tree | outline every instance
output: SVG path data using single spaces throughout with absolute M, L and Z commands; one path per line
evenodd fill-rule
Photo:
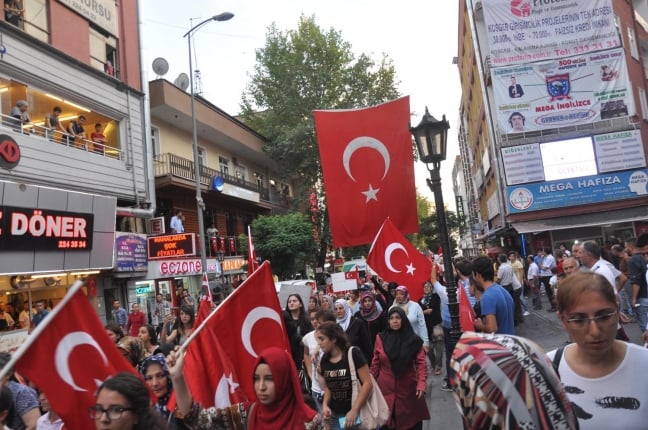
M 418 239 L 423 241 L 425 243 L 425 247 L 434 253 L 436 253 L 441 244 L 436 209 L 429 214 L 429 216 L 423 218 L 420 223 Z M 451 254 L 454 255 L 459 247 L 455 238 L 458 234 L 460 224 L 456 213 L 445 209 L 446 221 L 449 237 Z
M 299 213 L 287 214 L 289 215 L 263 216 L 258 218 L 252 222 L 252 232 L 254 245 L 257 256 L 263 260 L 269 260 L 271 264 L 273 273 L 277 274 L 280 279 L 291 279 L 295 273 L 300 272 L 306 264 L 313 264 L 316 247 L 313 237 L 313 226 L 305 215 Z M 241 252 L 247 255 L 247 236 L 241 234 L 239 241 Z
M 277 164 L 283 175 L 288 178 L 299 178 L 300 186 L 295 190 L 295 203 L 304 208 L 308 207 L 318 240 L 317 265 L 321 267 L 331 243 L 325 197 L 321 191 L 322 177 L 318 146 L 313 123 L 312 111 L 319 109 L 342 109 L 366 107 L 382 103 L 399 97 L 396 85 L 395 70 L 391 60 L 384 54 L 377 62 L 365 54 L 355 55 L 352 51 L 351 44 L 343 40 L 340 33 L 332 28 L 324 32 L 315 22 L 315 18 L 302 16 L 296 30 L 280 31 L 275 24 L 269 27 L 264 48 L 256 50 L 256 65 L 242 100 L 242 117 L 247 124 L 267 137 L 268 141 L 264 149 Z

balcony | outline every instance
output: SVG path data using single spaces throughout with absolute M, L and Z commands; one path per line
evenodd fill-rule
M 200 182 L 203 187 L 210 189 L 212 180 L 215 176 L 219 176 L 223 178 L 225 184 L 247 192 L 258 193 L 260 200 L 280 206 L 288 206 L 288 199 L 283 194 L 267 187 L 261 187 L 255 182 L 250 182 L 205 166 L 201 166 L 200 175 Z M 172 180 L 179 180 L 191 184 L 195 184 L 194 165 L 193 161 L 169 153 L 162 154 L 154 160 L 154 170 L 156 179 L 166 177 Z

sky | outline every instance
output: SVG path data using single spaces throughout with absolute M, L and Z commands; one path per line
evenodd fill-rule
M 264 47 L 268 27 L 274 22 L 281 31 L 296 30 L 300 15 L 314 16 L 316 23 L 325 31 L 331 28 L 341 32 L 342 39 L 349 43 L 356 56 L 362 53 L 368 54 L 378 61 L 383 52 L 394 62 L 400 94 L 410 96 L 411 124 L 416 126 L 424 114 L 426 105 L 435 118 L 440 119 L 445 114 L 450 123 L 447 157 L 441 168 L 444 203 L 453 210 L 455 206 L 451 173 L 455 157 L 459 152 L 457 140 L 458 116 L 461 92 L 457 65 L 452 64 L 453 57 L 457 56 L 458 24 L 458 3 L 451 1 L 402 0 L 398 2 L 383 2 L 359 0 L 227 0 L 220 1 L 192 0 L 182 2 L 167 0 L 142 0 L 141 30 L 144 68 L 150 81 L 159 77 L 153 72 L 152 63 L 156 57 L 164 57 L 169 64 L 169 70 L 163 77 L 172 82 L 182 73 L 189 73 L 188 43 L 183 36 L 191 27 L 212 16 L 224 12 L 234 13 L 232 20 L 222 22 L 210 22 L 193 34 L 192 41 L 193 68 L 201 71 L 204 97 L 230 115 L 238 115 L 240 102 L 255 65 L 255 50 Z M 433 201 L 433 196 L 426 183 L 429 174 L 423 162 L 416 162 L 415 169 L 417 191 Z

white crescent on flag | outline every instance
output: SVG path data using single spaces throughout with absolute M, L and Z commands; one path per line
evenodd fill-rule
M 409 255 L 406 250 L 404 246 L 400 243 L 396 242 L 392 242 L 385 250 L 384 257 L 385 261 L 385 265 L 386 265 L 388 269 L 395 273 L 400 273 L 401 271 L 394 268 L 391 261 L 391 256 L 394 251 L 398 249 L 402 249 L 409 258 Z

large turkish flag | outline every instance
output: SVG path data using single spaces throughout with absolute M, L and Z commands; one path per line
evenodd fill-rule
M 204 322 L 204 326 L 189 345 L 185 362 L 185 376 L 194 397 L 204 407 L 214 406 L 217 402 L 222 407 L 229 402 L 234 403 L 249 399 L 255 399 L 253 383 L 254 364 L 259 352 L 272 345 L 290 351 L 287 335 L 271 271 L 270 264 L 266 261 L 233 292 Z
M 430 279 L 432 265 L 431 261 L 427 258 L 413 246 L 388 218 L 384 222 L 377 235 L 366 259 L 369 266 L 385 280 L 389 282 L 393 281 L 408 288 L 412 300 L 418 301 L 423 295 L 423 284 Z
M 418 232 L 418 225 L 414 177 L 414 168 L 412 139 L 409 129 L 409 96 L 394 101 L 366 109 L 313 111 L 324 179 L 333 243 L 335 247 L 360 245 L 370 243 L 385 218 L 389 216 L 400 231 L 407 233 Z
M 95 404 L 95 393 L 99 385 L 111 376 L 124 371 L 140 376 L 119 351 L 107 335 L 102 323 L 84 293 L 79 289 L 62 307 L 54 316 L 48 315 L 41 324 L 48 323 L 45 328 L 17 362 L 15 368 L 45 393 L 52 407 L 61 416 L 68 430 L 84 430 L 95 428 L 95 421 L 89 418 L 87 411 L 89 407 Z

